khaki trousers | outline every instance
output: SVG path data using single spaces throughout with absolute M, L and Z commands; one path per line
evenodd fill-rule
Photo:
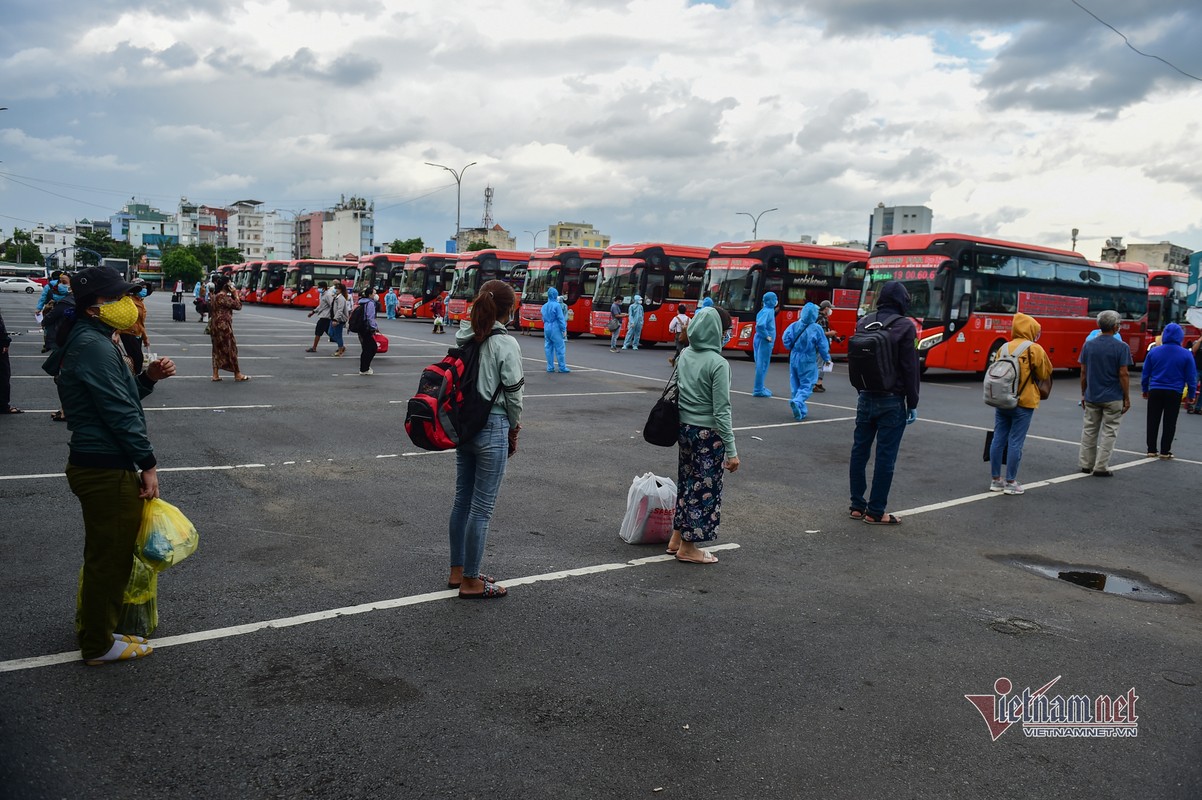
M 1092 471 L 1105 471 L 1109 469 L 1109 463 L 1116 440 L 1119 426 L 1122 416 L 1122 399 L 1105 403 L 1084 402 L 1084 421 L 1080 449 L 1079 464 L 1080 468 Z

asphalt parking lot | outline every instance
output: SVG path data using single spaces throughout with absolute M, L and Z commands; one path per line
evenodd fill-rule
M 627 546 L 617 536 L 631 479 L 647 471 L 675 476 L 675 452 L 643 443 L 641 426 L 669 371 L 666 347 L 613 355 L 606 341 L 584 337 L 567 345 L 572 374 L 546 374 L 541 338 L 519 336 L 528 372 L 521 449 L 507 467 L 483 569 L 511 588 L 504 601 L 465 604 L 446 591 L 446 532 L 455 455 L 417 453 L 400 424 L 419 372 L 452 342 L 421 323 L 380 320 L 392 344 L 369 377 L 358 376 L 356 343 L 338 360 L 327 342 L 311 355 L 312 323 L 299 311 L 248 306 L 234 318 L 246 383 L 209 381 L 209 343 L 195 319 L 173 324 L 166 293 L 149 297 L 151 351 L 175 359 L 180 372 L 145 400 L 164 498 L 182 508 L 202 533 L 198 554 L 160 577 L 156 653 L 135 663 L 86 669 L 77 659 L 72 622 L 83 535 L 79 509 L 62 476 L 68 431 L 48 417 L 58 406 L 32 324 L 33 298 L 5 294 L 0 301 L 13 343 L 13 403 L 28 412 L 0 420 L 0 584 L 9 612 L 0 618 L 0 797 L 627 798 L 1201 797 L 1202 551 L 1195 495 L 1202 478 L 1202 417 L 1181 415 L 1173 462 L 1143 458 L 1144 402 L 1134 393 L 1108 480 L 1077 473 L 1078 379 L 1065 373 L 1034 418 L 1021 470 L 1024 497 L 991 495 L 981 447 L 993 420 L 973 376 L 928 374 L 917 421 L 905 434 L 889 507 L 905 524 L 874 528 L 847 518 L 847 466 L 856 399 L 840 363 L 801 425 L 789 413 L 787 362 L 774 362 L 767 381 L 777 398 L 751 398 L 752 362 L 733 355 L 735 425 L 742 468 L 726 481 L 717 566 L 676 564 L 657 546 Z M 1016 725 L 995 739 L 967 695 L 990 695 L 1000 677 L 1034 692 L 1059 676 L 1051 695 L 1136 696 L 1137 736 L 1046 739 Z M 1113 571 L 1186 596 L 1188 603 L 1157 603 L 1095 591 L 1014 565 L 1062 562 L 1064 572 Z

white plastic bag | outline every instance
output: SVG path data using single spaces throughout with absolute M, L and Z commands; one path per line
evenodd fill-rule
M 671 538 L 677 491 L 676 484 L 671 479 L 654 475 L 649 472 L 633 479 L 628 495 L 626 512 L 620 530 L 620 536 L 626 543 L 637 544 L 666 542 Z

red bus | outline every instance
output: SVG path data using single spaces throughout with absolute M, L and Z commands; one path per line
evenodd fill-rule
M 239 296 L 243 302 L 257 302 L 251 297 L 257 293 L 257 282 L 262 262 L 246 262 L 235 266 L 232 273 L 232 282 Z
M 924 370 L 928 367 L 983 372 L 998 348 L 1008 339 L 1013 313 L 1022 312 L 1037 318 L 1043 328 L 1040 341 L 1056 368 L 1077 368 L 1080 349 L 1089 333 L 1096 328 L 1096 314 L 1110 308 L 1121 314 L 1120 335 L 1131 348 L 1134 360 L 1139 364 L 1146 354 L 1147 274 L 1132 265 L 1092 264 L 1076 252 L 955 233 L 888 235 L 877 240 L 870 254 L 860 305 L 861 314 L 873 309 L 879 288 L 887 280 L 900 280 L 911 295 L 910 313 L 919 329 L 917 347 Z
M 592 302 L 589 331 L 596 336 L 609 339 L 610 333 L 606 327 L 610 319 L 610 306 L 616 299 L 626 311 L 635 294 L 641 295 L 644 308 L 644 323 L 640 339 L 640 345 L 653 346 L 657 343 L 674 341 L 675 336 L 667 331 L 677 306 L 681 304 L 693 311 L 700 300 L 709 248 L 664 243 L 614 244 L 605 250 Z M 626 323 L 624 318 L 620 335 L 625 337 Z
M 799 318 L 801 308 L 808 302 L 831 301 L 834 307 L 830 326 L 844 341 L 830 341 L 831 354 L 846 355 L 846 340 L 854 332 L 868 251 L 781 241 L 723 242 L 714 246 L 709 255 L 705 284 L 713 301 L 730 313 L 734 326 L 732 340 L 726 347 L 752 354 L 755 317 L 761 307 L 764 294 L 769 291 L 777 294 L 776 322 L 777 338 L 773 354 L 787 353 L 781 342 L 786 327 Z
M 604 250 L 597 248 L 562 247 L 536 249 L 531 256 L 522 293 L 519 324 L 522 329 L 542 331 L 541 306 L 547 302 L 548 290 L 554 287 L 567 306 L 568 338 L 576 338 L 589 331 L 590 314 Z
M 409 255 L 402 282 L 398 287 L 399 297 L 397 312 L 400 316 L 415 318 L 432 319 L 434 315 L 431 309 L 435 299 L 446 301 L 447 297 L 455 276 L 456 255 L 443 253 L 415 253 Z
M 320 302 L 318 283 L 325 283 L 329 286 L 335 278 L 348 285 L 348 289 L 354 288 L 359 274 L 358 263 L 342 260 L 301 259 L 293 261 L 289 264 L 282 294 L 283 304 L 304 308 L 316 308 Z
M 398 287 L 398 293 L 403 280 L 406 262 L 408 258 L 407 254 L 381 253 L 361 256 L 358 263 L 360 284 L 372 284 L 380 295 L 380 302 L 383 306 L 383 295 L 392 287 Z
M 1148 305 L 1146 334 L 1149 346 L 1163 331 L 1164 327 L 1170 323 L 1176 323 L 1184 329 L 1186 343 L 1192 343 L 1202 332 L 1187 320 L 1186 313 L 1190 303 L 1188 289 L 1189 277 L 1187 273 L 1169 270 L 1155 269 L 1148 269 Z
M 262 262 L 259 269 L 259 274 L 256 291 L 252 293 L 252 302 L 269 305 L 284 305 L 283 293 L 289 262 L 275 260 Z
M 458 321 L 467 318 L 470 312 L 470 303 L 485 282 L 496 279 L 509 283 L 520 297 L 530 256 L 530 252 L 487 249 L 458 255 L 455 265 L 454 283 L 447 300 L 447 315 L 449 320 Z

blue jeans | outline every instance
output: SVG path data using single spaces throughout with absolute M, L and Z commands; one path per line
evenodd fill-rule
M 850 463 L 850 500 L 852 508 L 865 511 L 875 517 L 885 513 L 901 440 L 906 426 L 907 411 L 904 396 L 889 394 L 861 392 L 858 399 L 856 419 Z M 867 488 L 866 470 L 874 439 L 876 440 L 876 457 L 870 498 L 865 502 L 864 495 Z
M 345 325 L 343 324 L 331 324 L 328 330 L 328 336 L 332 343 L 336 344 L 338 348 L 343 348 L 345 345 L 343 336 Z
M 991 477 L 1001 477 L 1003 450 L 1007 451 L 1005 480 L 1010 481 L 1016 480 L 1022 457 L 1024 443 L 1035 409 L 1020 407 L 1006 410 L 995 408 L 995 422 L 994 435 L 990 449 Z
M 618 329 L 611 332 L 611 349 L 617 349 L 621 331 L 620 326 Z
M 452 567 L 463 566 L 464 578 L 478 578 L 488 529 L 507 462 L 509 421 L 506 415 L 490 414 L 484 428 L 475 438 L 457 449 L 455 497 L 449 524 L 450 550 L 450 563 Z

